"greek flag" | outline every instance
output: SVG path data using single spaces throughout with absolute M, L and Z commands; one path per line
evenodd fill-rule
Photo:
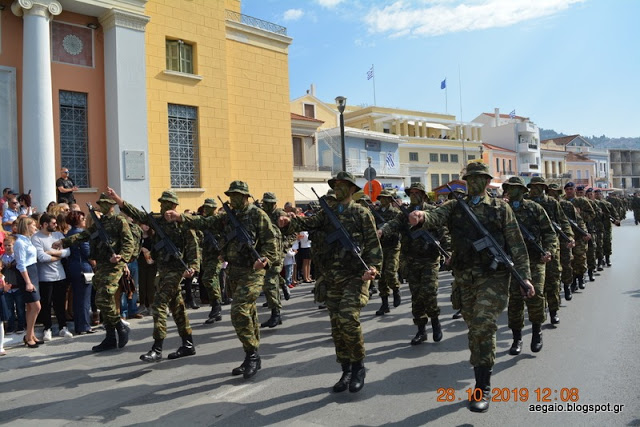
M 373 78 L 374 77 L 374 73 L 373 64 L 370 70 L 368 70 L 367 75 L 367 80 L 369 80 Z
M 389 168 L 391 168 L 395 167 L 395 163 L 393 158 L 393 154 L 391 153 L 387 153 L 386 159 L 386 163 Z
M 515 109 L 513 110 L 509 113 L 509 117 L 513 119 L 514 117 L 515 119 L 516 113 Z
M 441 83 L 440 87 L 442 88 L 440 89 L 445 89 L 446 87 L 446 77 Z

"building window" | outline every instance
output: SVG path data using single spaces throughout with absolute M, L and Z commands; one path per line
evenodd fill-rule
M 90 183 L 89 176 L 87 121 L 87 94 L 85 93 L 66 91 L 59 91 L 60 115 L 60 142 L 61 166 L 69 169 L 72 178 L 75 185 L 81 188 L 88 188 Z
M 496 172 L 499 173 L 500 173 L 500 159 L 496 158 Z
M 446 184 L 446 183 L 450 182 L 450 175 L 448 174 L 441 174 L 441 179 L 442 185 Z
M 293 161 L 294 166 L 303 166 L 303 149 L 302 138 L 298 137 L 293 137 Z
M 453 163 L 457 163 L 458 161 L 458 154 L 451 154 L 450 157 L 450 161 Z
M 589 170 L 585 170 L 585 179 L 589 179 Z
M 315 118 L 315 105 L 311 104 L 305 104 L 303 105 L 304 111 L 304 116 L 310 118 Z
M 431 188 L 432 190 L 436 188 L 440 185 L 439 182 L 439 175 L 435 174 L 431 174 Z
M 166 40 L 166 64 L 167 70 L 191 74 L 194 74 L 193 57 L 193 45 L 187 43 L 181 40 Z
M 503 172 L 506 171 L 506 163 L 505 159 L 502 159 L 502 168 Z
M 412 177 L 410 178 L 411 184 L 416 183 L 421 183 L 421 178 L 419 177 Z
M 452 173 L 451 178 L 452 181 L 459 180 L 459 174 L 453 174 Z
M 580 170 L 575 171 L 577 172 L 577 179 L 582 179 L 582 171 Z
M 468 155 L 467 157 L 468 161 L 475 160 L 476 158 L 476 156 L 474 155 Z
M 409 161 L 419 161 L 419 157 L 417 152 L 409 152 Z
M 430 153 L 430 162 L 438 162 L 438 154 L 436 153 Z
M 197 127 L 197 108 L 195 107 L 173 104 L 168 104 L 169 141 L 170 167 L 171 188 L 197 188 L 200 186 L 199 175 L 199 159 Z
M 510 174 L 513 174 L 512 164 L 512 160 L 510 159 L 508 162 L 508 168 L 509 166 L 508 172 L 509 170 Z
M 447 162 L 449 161 L 448 154 L 440 154 L 440 162 Z

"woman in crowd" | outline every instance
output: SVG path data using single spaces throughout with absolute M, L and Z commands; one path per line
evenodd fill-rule
M 85 279 L 85 273 L 92 273 L 92 266 L 89 259 L 90 251 L 90 245 L 88 241 L 80 244 L 71 246 L 71 253 L 67 262 L 67 269 L 72 288 L 73 296 L 73 313 L 75 330 L 76 334 L 80 334 L 95 333 L 91 328 L 91 283 Z M 85 214 L 80 211 L 70 211 L 67 217 L 66 221 L 71 228 L 65 236 L 66 237 L 81 233 L 86 227 L 86 223 Z
M 153 231 L 147 224 L 140 224 L 143 231 L 142 237 L 141 250 L 138 260 L 139 298 L 140 309 L 137 313 L 144 315 L 149 315 L 151 306 L 155 295 L 155 281 L 157 270 L 157 265 L 151 256 L 151 251 L 153 247 Z
M 20 274 L 17 277 L 18 284 L 23 293 L 24 301 L 26 305 L 26 322 L 27 326 L 25 331 L 24 344 L 30 348 L 36 348 L 44 342 L 36 340 L 34 328 L 36 319 L 40 310 L 40 298 L 38 286 L 37 255 L 35 246 L 31 243 L 31 237 L 37 230 L 37 226 L 35 220 L 29 217 L 22 217 L 17 220 L 16 235 L 16 241 L 14 245 L 14 251 L 16 259 L 16 266 Z
M 32 206 L 31 196 L 28 194 L 22 194 L 18 197 L 19 207 L 19 214 L 22 215 L 30 216 L 36 212 L 36 208 Z

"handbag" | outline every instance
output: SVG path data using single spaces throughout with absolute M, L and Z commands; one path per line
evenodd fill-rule
M 131 300 L 136 290 L 135 287 L 135 283 L 132 277 L 129 272 L 124 272 L 119 280 L 119 284 L 121 291 L 127 295 L 127 300 Z

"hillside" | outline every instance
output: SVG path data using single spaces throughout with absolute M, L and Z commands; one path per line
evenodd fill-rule
M 605 135 L 599 136 L 592 136 L 580 135 L 596 147 L 606 149 L 635 149 L 640 150 L 640 137 L 633 138 L 629 137 L 615 138 L 610 138 Z M 540 128 L 540 134 L 541 140 L 549 139 L 559 137 L 568 136 L 567 134 L 559 133 L 551 129 L 544 129 Z

